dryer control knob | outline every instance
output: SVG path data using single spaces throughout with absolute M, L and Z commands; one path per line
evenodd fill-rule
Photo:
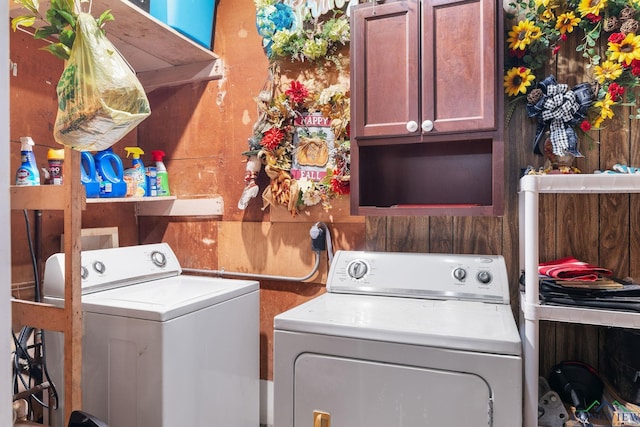
M 488 271 L 481 271 L 477 273 L 476 277 L 478 281 L 482 284 L 489 284 L 492 280 L 492 276 L 490 272 Z

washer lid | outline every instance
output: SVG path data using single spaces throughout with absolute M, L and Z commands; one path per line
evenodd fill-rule
M 274 324 L 276 330 L 321 334 L 345 337 L 479 352 L 495 354 L 520 356 L 522 351 L 520 338 L 510 306 L 502 304 L 485 303 L 474 301 L 414 299 L 409 298 L 326 293 L 275 317 Z
M 158 321 L 165 321 L 214 305 L 221 303 L 259 289 L 258 282 L 252 281 L 203 277 L 199 276 L 180 275 L 174 277 L 166 278 L 89 294 L 82 296 L 83 310 L 87 312 Z

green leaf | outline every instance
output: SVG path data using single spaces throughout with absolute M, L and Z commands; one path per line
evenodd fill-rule
M 114 21 L 115 19 L 113 15 L 111 13 L 111 9 L 104 11 L 100 16 L 97 22 L 99 28 L 102 28 L 105 23 L 109 21 Z
M 58 12 L 60 16 L 64 18 L 64 20 L 73 28 L 77 27 L 76 26 L 76 21 L 75 17 L 72 13 L 66 12 L 68 11 L 59 10 Z
M 38 0 L 15 0 L 15 3 L 21 5 L 27 9 L 32 13 L 34 14 L 38 14 L 39 8 L 39 4 Z
M 13 31 L 16 31 L 19 26 L 26 27 L 32 27 L 36 20 L 36 16 L 28 16 L 24 15 L 26 16 L 19 16 L 15 18 L 12 19 L 11 24 Z
M 76 35 L 74 30 L 72 29 L 68 29 L 61 31 L 59 35 L 60 41 L 62 43 L 66 46 L 70 48 L 72 47 L 75 40 Z
M 51 6 L 50 10 L 53 9 L 60 11 L 64 11 L 68 13 L 72 13 L 75 14 L 75 11 L 74 0 L 52 0 L 51 2 Z
M 34 38 L 37 39 L 45 39 L 52 35 L 57 34 L 58 34 L 58 29 L 52 26 L 45 26 L 47 27 L 42 27 L 36 30 L 34 34 Z
M 40 49 L 40 50 L 44 50 L 49 52 L 60 59 L 67 60 L 69 59 L 70 51 L 68 47 L 61 43 L 52 43 Z

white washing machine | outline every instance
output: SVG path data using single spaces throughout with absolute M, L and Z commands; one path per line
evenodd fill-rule
M 509 302 L 508 280 L 504 259 L 500 256 L 423 254 L 338 251 L 329 270 L 326 293 L 275 317 L 274 350 L 274 427 L 415 427 L 474 426 L 517 427 L 522 425 L 522 373 L 521 342 Z
M 83 409 L 114 427 L 237 426 L 257 427 L 259 423 L 259 285 L 256 281 L 234 280 L 184 275 L 174 253 L 168 245 L 163 243 L 82 252 L 83 361 L 82 372 Z M 60 407 L 56 412 L 54 426 L 66 426 L 62 419 L 64 411 L 63 366 L 63 341 L 60 333 L 46 333 L 46 357 L 48 368 L 59 394 Z M 45 301 L 62 305 L 64 294 L 64 254 L 55 254 L 46 261 L 43 285 Z

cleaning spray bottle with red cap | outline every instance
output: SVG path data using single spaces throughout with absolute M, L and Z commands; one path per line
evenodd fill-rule
M 157 172 L 157 190 L 158 196 L 169 196 L 170 194 L 168 178 L 168 173 L 165 164 L 163 163 L 163 159 L 165 155 L 164 151 L 160 150 L 153 150 L 151 153 L 152 159 L 155 163 Z

